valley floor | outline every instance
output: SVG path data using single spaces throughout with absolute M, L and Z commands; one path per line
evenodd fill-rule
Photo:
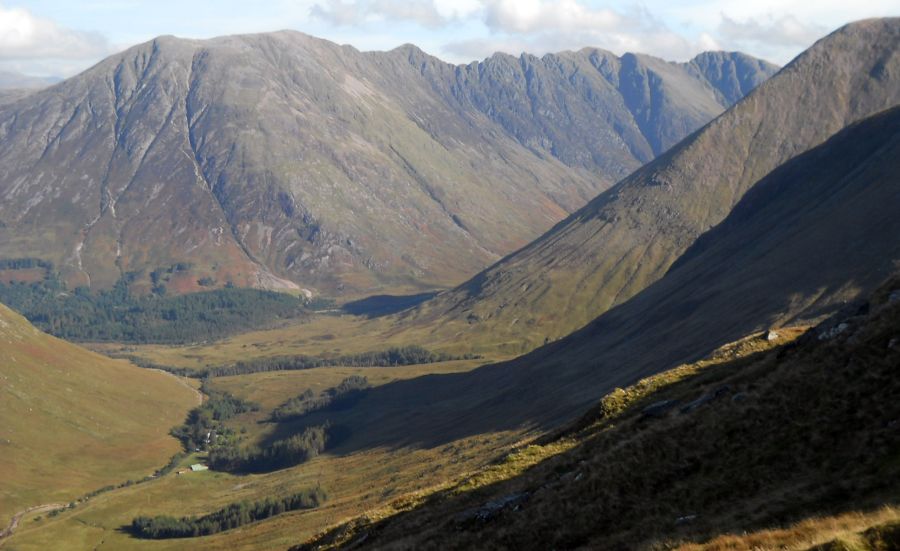
M 135 539 L 124 530 L 135 516 L 160 514 L 177 515 L 199 515 L 244 499 L 252 501 L 268 496 L 279 496 L 319 485 L 330 495 L 325 505 L 317 509 L 291 513 L 217 535 L 190 540 L 191 549 L 250 549 L 287 547 L 313 535 L 324 526 L 333 525 L 385 503 L 420 493 L 477 469 L 527 435 L 521 431 L 503 431 L 450 440 L 440 447 L 396 446 L 385 436 L 403 432 L 403 428 L 392 424 L 377 430 L 371 427 L 357 437 L 352 448 L 336 448 L 300 466 L 265 474 L 235 475 L 213 471 L 179 474 L 172 472 L 156 480 L 103 493 L 53 517 L 36 513 L 26 514 L 9 543 L 9 549 L 184 549 L 185 540 L 163 540 L 151 541 Z M 246 433 L 251 440 L 263 440 L 271 428 L 264 420 L 279 403 L 309 388 L 329 388 L 350 375 L 364 375 L 375 388 L 401 380 L 414 379 L 429 374 L 465 372 L 483 364 L 483 359 L 385 368 L 322 368 L 299 371 L 262 373 L 213 379 L 214 388 L 227 391 L 241 398 L 259 402 L 261 411 L 241 415 L 231 421 L 233 429 Z M 175 472 L 207 458 L 200 452 L 183 459 Z M 355 420 L 350 416 L 343 419 L 345 423 L 364 425 L 364 419 Z

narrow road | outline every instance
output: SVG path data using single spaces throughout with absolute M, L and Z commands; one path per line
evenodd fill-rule
M 18 526 L 20 521 L 26 514 L 33 513 L 48 512 L 56 509 L 60 509 L 66 507 L 66 504 L 56 503 L 46 504 L 31 507 L 15 514 L 12 518 L 9 524 L 4 530 L 0 531 L 0 547 L 2 547 L 7 538 L 12 535 Z

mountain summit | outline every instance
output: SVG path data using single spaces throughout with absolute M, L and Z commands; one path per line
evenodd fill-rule
M 194 279 L 272 288 L 301 286 L 330 295 L 453 284 L 529 241 L 610 185 L 714 117 L 776 70 L 774 66 L 739 54 L 711 53 L 681 65 L 631 53 L 620 58 L 593 48 L 541 57 L 497 55 L 473 65 L 452 66 L 409 46 L 386 52 L 364 53 L 293 31 L 202 40 L 162 37 L 127 50 L 58 85 L 0 105 L 0 257 L 35 256 L 53 262 L 70 285 L 110 286 L 127 273 L 147 274 L 177 263 L 189 265 Z

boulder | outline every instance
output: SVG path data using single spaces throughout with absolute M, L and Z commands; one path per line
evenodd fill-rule
M 711 402 L 721 396 L 730 391 L 730 387 L 727 385 L 723 385 L 710 392 L 705 394 L 681 408 L 680 413 L 687 413 L 696 409 L 705 404 Z
M 530 494 L 527 492 L 521 492 L 507 495 L 497 499 L 488 502 L 480 507 L 465 511 L 457 516 L 456 521 L 461 524 L 467 523 L 472 521 L 487 522 L 493 519 L 505 510 L 519 510 L 521 506 L 528 498 Z

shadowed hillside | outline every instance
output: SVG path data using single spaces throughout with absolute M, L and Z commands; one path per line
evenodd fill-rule
M 763 179 L 736 205 L 733 214 L 712 230 L 659 281 L 570 336 L 510 362 L 483 367 L 469 373 L 426 377 L 376 388 L 348 414 L 366 437 L 355 445 L 437 445 L 472 434 L 527 426 L 547 429 L 577 414 L 610 390 L 699 357 L 724 344 L 765 328 L 819 319 L 868 294 L 895 269 L 900 256 L 900 218 L 897 214 L 900 203 L 900 107 L 850 126 L 820 146 L 793 159 Z
M 568 334 L 610 308 L 623 303 L 660 278 L 700 235 L 722 221 L 755 183 L 786 161 L 816 146 L 847 125 L 900 103 L 900 19 L 881 19 L 852 23 L 824 38 L 712 123 L 602 194 L 540 238 L 461 285 L 406 314 L 406 325 L 429 324 L 436 339 L 465 334 L 485 346 L 502 341 L 521 342 L 521 351 Z
M 709 542 L 712 549 L 807 549 L 841 535 L 830 549 L 895 549 L 898 542 L 900 475 L 900 403 L 895 398 L 900 386 L 896 371 L 900 358 L 900 279 L 894 278 L 867 304 L 869 315 L 838 317 L 789 344 L 772 347 L 764 333 L 725 348 L 709 360 L 668 372 L 607 395 L 593 410 L 570 429 L 509 454 L 478 473 L 422 500 L 416 509 L 397 501 L 396 509 L 374 512 L 375 523 L 362 517 L 299 549 L 350 548 L 422 549 L 644 549 L 701 548 L 684 544 Z M 843 521 L 817 517 L 836 514 L 848 516 Z M 886 523 L 858 537 L 853 532 Z
M 466 66 L 449 65 L 409 45 L 387 52 L 365 53 L 299 33 L 283 32 L 195 41 L 165 36 L 129 49 L 56 86 L 0 106 L 0 257 L 36 257 L 54 262 L 68 284 L 108 288 L 127 272 L 137 272 L 145 283 L 153 270 L 187 261 L 193 268 L 177 292 L 196 290 L 199 280 L 271 288 L 303 287 L 332 296 L 453 285 L 530 240 L 607 187 L 706 122 L 775 71 L 775 66 L 737 54 L 713 53 L 683 65 L 631 54 L 620 58 L 599 50 L 515 58 L 501 54 Z

